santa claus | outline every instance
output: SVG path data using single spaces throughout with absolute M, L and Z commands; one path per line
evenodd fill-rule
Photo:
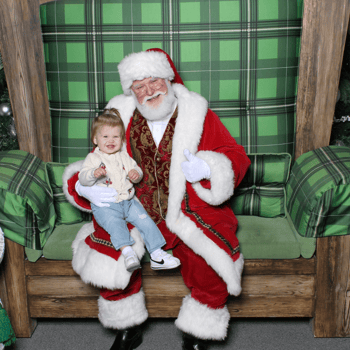
M 118 66 L 123 93 L 111 99 L 105 108 L 115 108 L 119 111 L 126 126 L 126 149 L 142 169 L 145 178 L 135 187 L 137 197 L 159 228 L 167 242 L 165 249 L 172 249 L 173 255 L 181 261 L 181 275 L 191 294 L 185 297 L 175 324 L 183 333 L 183 349 L 207 349 L 206 340 L 223 340 L 226 336 L 230 315 L 225 304 L 229 295 L 238 296 L 241 291 L 241 275 L 243 267 L 243 257 L 240 253 L 238 241 L 236 237 L 237 221 L 228 201 L 245 174 L 250 162 L 242 146 L 238 145 L 221 122 L 217 115 L 209 109 L 207 101 L 197 93 L 191 92 L 185 87 L 170 58 L 163 50 L 152 49 L 143 52 L 133 53 L 123 59 Z M 104 326 L 118 330 L 116 339 L 111 349 L 135 349 L 142 341 L 141 325 L 148 317 L 142 285 L 140 269 L 131 273 L 126 270 L 122 254 L 111 246 L 109 235 L 94 221 L 81 229 L 73 244 L 73 267 L 83 281 L 100 287 L 99 310 L 99 319 Z M 67 167 L 64 175 L 66 196 L 72 204 L 83 210 L 90 211 L 90 202 L 102 206 L 114 200 L 115 191 L 110 188 L 80 186 L 77 175 L 83 162 L 76 162 Z M 133 248 L 141 260 L 145 250 L 141 236 L 136 228 L 130 228 L 135 243 Z

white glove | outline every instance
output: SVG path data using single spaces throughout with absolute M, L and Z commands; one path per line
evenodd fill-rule
M 195 156 L 187 149 L 185 149 L 184 154 L 188 160 L 182 163 L 181 164 L 182 170 L 188 182 L 193 183 L 197 182 L 203 179 L 210 179 L 211 173 L 210 168 L 207 163 L 203 160 Z
M 110 187 L 104 187 L 95 185 L 91 186 L 85 186 L 81 185 L 79 181 L 76 182 L 75 189 L 79 195 L 84 197 L 90 201 L 90 202 L 99 207 L 108 207 L 111 205 L 107 202 L 115 202 L 116 198 L 115 197 L 119 194 L 114 188 Z

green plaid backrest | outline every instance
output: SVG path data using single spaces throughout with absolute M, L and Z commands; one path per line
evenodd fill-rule
M 110 98 L 122 92 L 117 71 L 117 64 L 125 55 L 154 47 L 161 48 L 170 54 L 187 88 L 201 94 L 209 101 L 209 105 L 220 117 L 237 142 L 245 146 L 247 153 L 294 153 L 295 101 L 297 82 L 299 46 L 301 30 L 302 0 L 142 0 L 64 0 L 40 6 L 52 125 L 53 160 L 59 162 L 70 162 L 84 158 L 91 148 L 89 133 L 90 122 L 103 108 Z

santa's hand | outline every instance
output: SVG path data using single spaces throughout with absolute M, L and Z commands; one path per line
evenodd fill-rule
M 181 163 L 182 170 L 185 176 L 187 181 L 193 183 L 197 182 L 203 179 L 210 179 L 211 173 L 210 168 L 207 163 L 203 160 L 195 156 L 187 149 L 185 149 L 184 154 L 188 160 L 188 161 Z
M 108 187 L 104 187 L 95 185 L 91 186 L 85 186 L 81 185 L 79 181 L 76 182 L 75 189 L 79 195 L 84 197 L 90 201 L 90 202 L 99 207 L 108 207 L 111 205 L 107 202 L 115 202 L 115 198 L 118 194 L 114 188 Z

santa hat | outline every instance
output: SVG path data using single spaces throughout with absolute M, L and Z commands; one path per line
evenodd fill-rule
M 127 56 L 119 63 L 118 67 L 122 88 L 125 95 L 131 95 L 131 86 L 134 80 L 142 80 L 151 77 L 167 79 L 174 83 L 184 84 L 176 69 L 169 55 L 160 49 L 154 48 L 149 50 L 131 54 Z

